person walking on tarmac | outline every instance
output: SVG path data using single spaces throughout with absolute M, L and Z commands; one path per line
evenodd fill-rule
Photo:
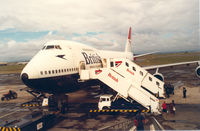
M 141 109 L 136 116 L 134 121 L 135 125 L 137 128 L 137 130 L 141 130 L 139 131 L 144 130 L 144 127 L 145 119 L 143 115 L 141 115 Z
M 187 91 L 185 87 L 183 87 L 183 98 L 186 98 L 186 93 Z
M 165 101 L 164 101 L 162 105 L 162 111 L 166 113 L 167 111 L 167 105 Z
M 170 110 L 170 113 L 174 115 L 175 115 L 175 111 L 176 111 L 174 100 L 173 99 L 169 106 Z

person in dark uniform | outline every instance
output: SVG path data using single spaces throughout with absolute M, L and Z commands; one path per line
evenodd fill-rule
M 183 98 L 186 98 L 186 93 L 187 91 L 185 87 L 183 89 Z
M 176 108 L 175 107 L 175 103 L 173 99 L 169 106 L 170 112 L 171 114 L 175 115 Z
M 134 123 L 135 121 L 135 125 L 137 128 L 137 130 L 144 130 L 144 127 L 145 119 L 143 115 L 141 115 L 141 111 L 139 111 L 138 114 L 137 113 Z

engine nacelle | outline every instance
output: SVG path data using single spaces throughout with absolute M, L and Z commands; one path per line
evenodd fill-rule
M 152 75 L 162 81 L 164 81 L 164 76 L 160 73 L 156 73 Z
M 200 79 L 200 66 L 198 66 L 195 70 L 197 77 L 199 77 Z

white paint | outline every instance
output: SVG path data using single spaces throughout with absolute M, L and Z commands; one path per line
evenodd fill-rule
M 128 131 L 136 131 L 136 128 L 138 127 L 134 126 Z
M 44 98 L 42 104 L 42 106 L 48 106 L 48 98 Z
M 39 130 L 43 128 L 43 122 L 41 122 L 37 124 L 37 130 Z
M 150 131 L 155 131 L 155 128 L 153 124 L 151 124 L 150 127 Z

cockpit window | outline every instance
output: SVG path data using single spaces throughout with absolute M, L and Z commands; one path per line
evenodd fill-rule
M 41 49 L 43 50 L 47 47 L 45 46 Z
M 53 49 L 54 47 L 54 45 L 49 45 L 45 48 L 48 49 Z
M 60 45 L 55 45 L 56 50 L 57 49 L 61 49 Z
M 63 49 L 59 46 L 61 45 L 46 45 L 48 46 L 44 46 L 42 49 L 42 50 L 46 49 L 44 50 L 51 49 L 61 49 L 59 50 Z

